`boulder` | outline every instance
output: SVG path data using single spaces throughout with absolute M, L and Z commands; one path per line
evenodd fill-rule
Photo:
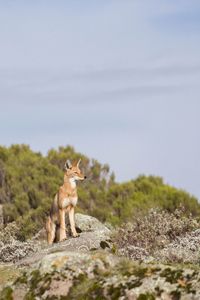
M 84 232 L 80 233 L 78 237 L 75 238 L 71 237 L 64 241 L 59 243 L 53 244 L 51 248 L 56 250 L 63 249 L 71 251 L 75 250 L 80 251 L 84 251 L 82 252 L 93 250 L 104 248 L 106 248 L 106 244 L 108 249 L 109 248 L 111 243 L 110 238 L 110 232 L 98 231 L 94 231 L 96 232 Z
M 97 219 L 96 218 L 91 216 L 78 213 L 76 213 L 75 216 L 75 223 L 77 228 L 82 232 L 92 232 L 97 231 L 99 232 L 110 233 L 110 230 L 103 224 Z
M 179 299 L 196 300 L 200 299 L 200 276 L 199 272 L 191 267 L 172 266 L 168 265 L 143 264 L 127 260 L 103 251 L 88 252 L 72 251 L 59 251 L 48 255 L 41 259 L 41 261 L 35 264 L 33 269 L 30 269 L 18 277 L 15 283 L 4 288 L 0 293 L 0 299 L 11 299 L 15 300 L 28 299 L 101 299 L 109 300 L 118 299 L 128 299 L 132 300 L 141 299 Z
M 79 214 L 75 214 L 77 230 L 79 232 L 79 236 L 76 238 L 71 237 L 68 231 L 68 237 L 65 241 L 59 242 L 49 246 L 46 241 L 46 233 L 44 228 L 39 231 L 31 240 L 24 242 L 17 240 L 17 233 L 19 229 L 14 222 L 5 227 L 0 233 L 0 262 L 15 262 L 20 266 L 24 265 L 29 266 L 37 262 L 41 259 L 46 255 L 54 252 L 63 251 L 72 251 L 87 252 L 92 250 L 103 249 L 112 249 L 112 243 L 110 239 L 111 232 L 108 228 L 95 218 L 87 215 Z
M 6 261 L 14 261 L 19 260 L 14 264 L 9 264 L 9 272 L 6 276 L 10 279 L 12 275 L 14 283 L 9 283 L 5 288 L 5 281 L 1 283 L 3 289 L 0 293 L 0 300 L 9 299 L 17 300 L 26 299 L 105 299 L 109 300 L 116 299 L 179 299 L 196 300 L 200 299 L 200 274 L 197 266 L 187 265 L 169 265 L 154 261 L 149 260 L 149 255 L 145 249 L 133 246 L 129 246 L 120 249 L 116 252 L 122 256 L 112 254 L 111 251 L 103 251 L 103 249 L 112 248 L 112 243 L 110 240 L 111 231 L 96 219 L 92 217 L 80 214 L 76 214 L 76 225 L 80 232 L 80 236 L 76 238 L 69 237 L 64 241 L 50 246 L 43 242 L 40 244 L 44 231 L 39 232 L 31 241 L 19 244 L 15 240 L 15 228 L 14 224 L 1 235 L 7 241 L 6 237 L 9 231 L 10 235 L 9 243 L 2 246 L 0 255 L 4 255 Z M 168 246 L 176 249 L 181 246 L 188 251 L 197 251 L 199 246 L 199 229 L 184 238 L 176 240 L 176 244 Z M 7 272 L 7 264 L 1 265 L 0 271 Z M 34 251 L 38 245 L 39 247 L 36 252 L 29 255 L 30 251 Z M 140 262 L 126 259 L 124 256 L 129 257 Z M 19 270 L 19 277 L 16 273 L 15 270 Z
M 57 252 L 44 256 L 43 259 L 34 266 L 35 268 L 40 270 L 41 274 L 49 273 L 54 271 L 61 272 L 67 269 L 76 272 L 80 273 L 82 271 L 89 273 L 94 271 L 97 265 L 99 269 L 106 270 L 106 266 L 111 267 L 115 266 L 119 259 L 118 257 L 108 253 L 102 251 L 96 252 L 98 251 L 92 252 L 70 251 L 64 251 L 62 252 Z
M 17 236 L 19 229 L 15 222 L 10 223 L 4 228 L 0 231 L 0 262 L 16 262 L 22 260 L 18 263 L 30 265 L 37 261 L 47 254 L 56 251 L 61 251 L 65 250 L 72 251 L 82 251 L 82 252 L 99 249 L 103 249 L 111 247 L 110 243 L 110 238 L 111 232 L 108 228 L 95 218 L 84 214 L 77 213 L 75 215 L 77 231 L 80 233 L 78 238 L 72 238 L 68 232 L 68 239 L 62 242 L 56 243 L 51 246 L 47 245 L 46 238 L 46 232 L 44 228 L 39 231 L 31 240 L 24 242 L 17 240 Z

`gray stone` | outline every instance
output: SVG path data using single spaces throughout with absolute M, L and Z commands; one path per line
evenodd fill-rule
M 77 228 L 81 230 L 79 231 L 85 232 L 102 231 L 106 233 L 110 233 L 110 229 L 109 229 L 97 219 L 96 218 L 91 216 L 78 213 L 76 213 L 75 216 L 75 223 Z M 68 221 L 67 223 L 69 223 Z
M 200 276 L 198 271 L 194 273 L 194 269 L 180 270 L 180 266 L 174 267 L 169 265 L 143 264 L 132 262 L 111 254 L 104 251 L 87 252 L 75 251 L 67 251 L 63 249 L 63 251 L 58 251 L 45 256 L 32 267 L 35 271 L 29 270 L 26 275 L 26 279 L 24 282 L 24 274 L 18 284 L 13 285 L 14 296 L 21 293 L 22 287 L 27 292 L 33 292 L 41 299 L 45 299 L 49 296 L 53 297 L 68 296 L 75 300 L 78 294 L 80 299 L 85 299 L 88 294 L 91 299 L 104 295 L 103 299 L 124 299 L 135 300 L 139 298 L 144 299 L 154 299 L 173 300 L 177 294 L 177 299 L 194 300 L 200 299 Z M 13 300 L 19 300 L 15 296 Z M 49 288 L 45 289 L 46 284 Z
M 40 262 L 35 265 L 40 271 L 43 274 L 51 272 L 55 270 L 60 271 L 67 269 L 73 270 L 75 273 L 78 269 L 83 270 L 90 272 L 92 265 L 94 268 L 98 265 L 99 269 L 105 270 L 105 264 L 111 267 L 115 266 L 120 259 L 118 257 L 108 253 L 103 252 L 90 252 L 84 253 L 80 251 L 64 251 L 62 252 L 57 252 L 49 254 L 42 258 Z

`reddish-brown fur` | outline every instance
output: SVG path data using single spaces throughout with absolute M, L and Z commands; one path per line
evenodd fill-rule
M 64 181 L 63 185 L 59 189 L 58 193 L 56 194 L 53 202 L 51 208 L 49 218 L 48 216 L 46 224 L 47 238 L 48 244 L 52 244 L 55 240 L 60 241 L 65 240 L 66 238 L 65 217 L 65 213 L 68 212 L 69 214 L 69 218 L 71 230 L 73 237 L 77 237 L 78 235 L 76 231 L 75 225 L 74 214 L 74 208 L 76 205 L 78 198 L 76 183 L 77 180 L 83 180 L 86 178 L 79 168 L 80 159 L 77 164 L 71 164 L 70 162 L 66 162 L 65 166 Z

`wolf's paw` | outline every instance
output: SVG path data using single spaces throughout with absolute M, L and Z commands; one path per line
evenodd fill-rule
M 71 235 L 75 238 L 80 236 L 77 232 L 75 233 L 74 233 Z
M 60 238 L 59 242 L 62 242 L 67 240 L 67 237 L 65 237 L 61 239 Z

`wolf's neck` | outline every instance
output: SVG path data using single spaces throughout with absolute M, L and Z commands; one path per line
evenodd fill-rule
M 64 186 L 67 186 L 65 187 L 70 188 L 74 190 L 76 189 L 76 182 L 74 178 L 71 178 L 66 175 L 64 177 Z
M 69 178 L 69 182 L 71 186 L 71 188 L 75 189 L 76 187 L 76 182 L 74 178 Z

